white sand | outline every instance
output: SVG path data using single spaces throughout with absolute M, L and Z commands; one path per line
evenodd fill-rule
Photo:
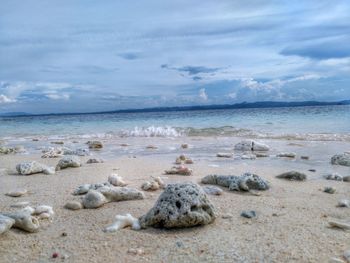
M 16 164 L 22 161 L 36 160 L 54 166 L 59 159 L 41 159 L 39 154 L 21 155 L 0 155 L 0 211 L 12 211 L 17 209 L 9 207 L 17 202 L 28 201 L 33 205 L 51 205 L 56 213 L 52 222 L 41 221 L 42 227 L 38 233 L 30 234 L 12 228 L 7 234 L 0 236 L 0 262 L 164 262 L 326 262 L 332 257 L 341 257 L 344 251 L 350 249 L 350 232 L 329 228 L 328 221 L 332 218 L 350 220 L 350 208 L 336 208 L 339 199 L 350 198 L 350 183 L 324 180 L 320 177 L 325 172 L 335 171 L 345 175 L 350 175 L 349 167 L 331 166 L 329 160 L 332 155 L 350 149 L 350 143 L 340 142 L 296 142 L 304 146 L 289 146 L 290 141 L 267 141 L 273 147 L 272 152 L 281 151 L 293 151 L 299 155 L 310 155 L 310 160 L 295 160 L 268 158 L 249 160 L 220 159 L 215 157 L 216 152 L 227 152 L 238 139 L 233 139 L 229 145 L 224 139 L 209 138 L 168 140 L 164 139 L 128 139 L 107 143 L 107 147 L 99 153 L 108 152 L 112 146 L 123 142 L 133 144 L 124 150 L 120 147 L 114 157 L 112 150 L 107 156 L 105 164 L 85 164 L 80 168 L 65 169 L 53 175 L 38 174 L 29 176 L 19 176 L 13 173 Z M 161 191 L 146 192 L 146 200 L 128 201 L 107 204 L 101 208 L 72 211 L 62 208 L 67 201 L 80 199 L 70 194 L 76 187 L 85 183 L 98 183 L 105 182 L 111 173 L 119 173 L 131 187 L 141 188 L 141 184 L 152 176 L 161 176 L 165 183 L 188 181 L 199 182 L 202 177 L 211 173 L 239 175 L 247 171 L 256 173 L 271 182 L 271 189 L 256 196 L 250 194 L 225 191 L 222 196 L 209 196 L 217 210 L 219 216 L 213 224 L 202 227 L 172 230 L 156 229 L 151 228 L 139 231 L 124 229 L 114 233 L 106 233 L 101 230 L 113 222 L 115 215 L 129 213 L 136 217 L 143 215 L 151 208 Z M 194 164 L 189 166 L 194 172 L 193 176 L 162 175 L 162 172 L 172 166 L 176 156 L 183 152 L 194 159 Z M 277 174 L 293 169 L 308 173 L 310 179 L 304 182 L 290 182 L 274 178 Z M 31 193 L 19 198 L 4 196 L 7 191 L 23 188 L 27 189 Z M 258 215 L 256 219 L 246 219 L 240 216 L 241 210 L 255 210 Z M 321 192 L 325 186 L 334 186 L 337 191 L 334 195 Z M 54 252 L 69 256 L 64 260 L 51 258 Z M 137 150 L 150 144 L 160 147 L 155 150 Z M 190 149 L 179 149 L 182 142 L 190 143 Z M 138 255 L 127 250 L 141 249 Z M 222 215 L 233 215 L 228 219 L 223 219 Z M 313 167 L 317 172 L 306 172 Z M 82 157 L 85 161 L 90 157 Z

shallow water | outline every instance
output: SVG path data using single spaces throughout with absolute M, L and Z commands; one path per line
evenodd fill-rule
M 64 138 L 85 138 L 98 137 L 102 138 L 125 137 L 165 137 L 188 136 L 238 136 L 264 138 L 284 138 L 312 140 L 350 140 L 350 106 L 324 106 L 320 107 L 309 107 L 250 109 L 240 109 L 170 112 L 142 113 L 87 114 L 79 115 L 10 117 L 0 117 L 0 138 L 17 137 L 27 137 L 40 136 L 51 139 Z

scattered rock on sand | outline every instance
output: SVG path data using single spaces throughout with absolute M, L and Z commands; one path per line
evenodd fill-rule
M 89 164 L 98 163 L 104 163 L 104 160 L 100 158 L 91 158 L 85 163 Z
M 182 149 L 186 149 L 190 146 L 186 143 L 185 143 L 181 145 L 181 146 Z
M 301 156 L 300 158 L 304 160 L 309 160 L 310 159 L 309 156 Z
M 193 160 L 190 158 L 189 158 L 184 155 L 180 155 L 180 156 L 176 158 L 175 164 L 179 164 L 178 165 L 185 163 L 183 164 L 193 164 Z
M 114 202 L 130 200 L 137 200 L 144 199 L 144 194 L 136 189 L 124 187 L 105 186 L 99 188 L 96 190 L 90 189 L 87 194 L 83 198 L 82 203 L 85 208 L 97 208 L 109 202 Z
M 262 158 L 269 157 L 269 154 L 263 153 L 257 153 L 254 155 L 258 158 Z
M 63 152 L 64 153 L 62 148 L 56 148 L 50 147 L 49 149 L 45 149 L 41 152 L 44 154 L 40 157 L 43 158 L 58 158 L 63 156 Z
M 245 140 L 240 142 L 234 146 L 234 150 L 239 151 L 269 151 L 269 146 L 265 144 L 258 142 L 257 142 L 253 140 Z
M 243 211 L 241 212 L 241 216 L 247 218 L 255 218 L 256 216 L 256 212 L 253 210 L 249 211 Z
M 202 188 L 206 194 L 213 195 L 221 195 L 223 194 L 223 190 L 221 188 L 214 186 L 203 186 Z
M 231 153 L 217 153 L 216 156 L 220 158 L 232 158 L 233 156 L 233 154 Z
M 345 230 L 350 230 L 350 224 L 346 222 L 343 222 L 335 220 L 332 220 L 328 222 L 331 227 L 339 228 Z
M 308 171 L 312 172 L 316 172 L 316 169 L 309 169 Z
M 91 149 L 99 149 L 103 148 L 103 146 L 102 142 L 98 141 L 88 141 L 87 144 L 90 150 Z
M 164 183 L 161 179 L 160 177 L 153 178 L 152 176 L 152 181 L 148 181 L 142 184 L 141 188 L 145 191 L 155 191 L 161 188 L 164 189 L 166 185 Z
M 50 174 L 54 174 L 55 172 L 54 168 L 53 167 L 49 167 L 40 163 L 36 162 L 37 161 L 34 161 L 30 162 L 26 162 L 18 164 L 17 163 L 16 169 L 19 174 L 24 175 L 29 175 L 39 173 Z
M 82 201 L 82 205 L 86 208 L 90 209 L 91 208 L 97 208 L 102 206 L 108 202 L 104 195 L 98 191 L 96 190 L 89 190 L 87 194 L 84 197 Z
M 64 156 L 63 158 L 59 160 L 58 164 L 56 165 L 56 169 L 57 171 L 62 169 L 71 168 L 76 168 L 81 166 L 81 161 L 79 157 L 77 156 L 71 155 L 67 155 L 69 156 Z
M 348 153 L 342 153 L 344 154 L 340 154 L 334 155 L 331 159 L 331 164 L 335 165 L 350 166 L 350 154 Z
M 294 158 L 296 157 L 296 153 L 292 152 L 282 152 L 284 153 L 280 153 L 275 156 L 283 158 L 285 157 L 286 158 Z
M 295 181 L 303 181 L 307 179 L 307 175 L 303 173 L 295 171 L 288 171 L 290 172 L 283 173 L 279 175 L 276 176 L 276 178 L 285 179 Z
M 175 166 L 173 167 L 169 170 L 165 170 L 165 174 L 183 175 L 188 176 L 192 175 L 192 170 L 182 165 L 178 166 Z
M 127 184 L 123 179 L 122 177 L 117 174 L 112 174 L 108 177 L 108 181 L 111 185 L 115 186 L 119 186 L 122 187 L 127 185 Z
M 265 180 L 259 176 L 254 174 L 248 173 L 244 173 L 244 174 L 240 176 L 236 176 L 232 175 L 233 176 L 215 175 L 209 175 L 203 178 L 202 178 L 201 182 L 204 184 L 210 184 L 217 185 L 225 187 L 228 187 L 230 191 L 240 191 L 261 190 L 265 190 L 269 189 L 269 183 Z
M 13 226 L 13 227 L 18 228 L 27 232 L 34 233 L 34 232 L 38 232 L 40 226 L 39 222 L 37 218 L 32 216 L 31 213 L 25 210 L 20 210 L 20 211 L 9 213 L 3 213 L 4 216 L 12 218 L 15 222 Z
M 140 218 L 141 227 L 144 228 L 151 226 L 156 227 L 172 228 L 181 227 L 190 227 L 198 225 L 205 225 L 214 222 L 216 217 L 213 206 L 199 185 L 192 183 L 179 183 L 175 184 L 169 184 L 159 197 L 154 206 L 148 213 Z
M 1 146 L 0 149 L 0 154 L 13 154 L 22 153 L 26 151 L 24 147 L 22 146 L 9 147 Z
M 0 214 L 0 236 L 5 233 L 14 225 L 15 221 L 15 220 L 11 218 Z
M 51 144 L 57 144 L 62 145 L 65 143 L 62 141 L 52 141 Z
M 325 187 L 323 191 L 323 192 L 331 194 L 334 194 L 336 191 L 337 190 L 333 187 Z
M 85 156 L 89 156 L 90 154 L 89 150 L 88 149 L 84 149 L 80 148 L 74 150 L 66 148 L 64 148 L 63 153 L 64 155 L 68 155 Z
M 158 149 L 158 147 L 154 145 L 149 145 L 145 148 L 148 149 Z
M 344 182 L 350 182 L 350 175 L 346 176 L 344 176 L 343 179 Z
M 5 194 L 6 196 L 15 197 L 20 197 L 24 195 L 28 192 L 26 189 L 17 189 L 19 190 L 14 190 L 9 192 Z
M 338 201 L 338 203 L 337 207 L 345 207 L 350 208 L 350 200 L 346 199 L 342 199 Z
M 336 173 L 331 173 L 333 174 L 329 174 L 325 176 L 325 179 L 328 180 L 343 181 L 343 178 L 340 174 Z
M 104 231 L 105 232 L 115 232 L 119 230 L 130 226 L 132 230 L 139 230 L 141 229 L 139 221 L 140 220 L 134 217 L 130 214 L 125 214 L 127 215 L 117 215 L 115 218 L 115 222 L 111 225 L 105 228 Z
M 66 203 L 64 207 L 67 209 L 72 210 L 78 210 L 83 208 L 82 203 L 77 201 L 70 201 Z

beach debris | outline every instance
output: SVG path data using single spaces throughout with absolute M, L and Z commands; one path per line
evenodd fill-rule
M 43 158 L 59 158 L 63 156 L 64 154 L 64 150 L 61 148 L 56 148 L 50 147 L 49 149 L 45 149 L 41 152 L 44 154 L 40 157 Z
M 31 214 L 34 215 L 38 216 L 41 219 L 49 219 L 53 217 L 54 216 L 54 212 L 52 207 L 47 205 L 39 205 L 41 206 L 37 206 Z
M 269 146 L 265 144 L 252 140 L 244 140 L 238 143 L 234 146 L 234 150 L 239 151 L 269 151 Z
M 335 165 L 350 166 L 350 154 L 348 153 L 344 153 L 342 154 L 338 154 L 334 155 L 331 159 L 331 164 Z
M 126 184 L 122 177 L 117 174 L 112 174 L 108 177 L 108 181 L 111 185 L 115 186 L 119 186 L 122 187 L 127 185 L 127 182 Z
M 232 158 L 233 156 L 233 154 L 231 153 L 218 153 L 217 152 L 216 157 L 223 158 Z
M 16 168 L 17 172 L 21 175 L 29 175 L 39 173 L 50 174 L 54 174 L 55 172 L 54 168 L 53 167 L 49 167 L 43 164 L 39 163 L 35 161 L 31 161 L 33 162 L 25 162 L 17 164 Z
M 350 224 L 346 222 L 342 222 L 337 220 L 332 220 L 328 222 L 331 227 L 338 228 L 345 230 L 350 230 Z
M 86 144 L 88 145 L 89 149 L 99 149 L 103 148 L 103 145 L 101 141 L 88 141 Z
M 346 176 L 344 176 L 343 179 L 344 182 L 350 182 L 350 175 Z
M 100 158 L 92 158 L 88 159 L 86 163 L 88 164 L 99 163 L 104 163 L 104 160 Z
M 276 178 L 285 179 L 293 181 L 303 181 L 307 179 L 307 175 L 303 173 L 296 171 L 289 171 L 276 176 Z
M 179 165 L 184 164 L 193 164 L 193 160 L 190 158 L 189 158 L 182 154 L 181 156 L 180 154 L 180 156 L 176 158 L 175 164 Z
M 186 143 L 182 144 L 181 147 L 182 149 L 186 149 L 189 148 L 189 145 Z
M 305 160 L 309 160 L 311 158 L 308 156 L 300 156 L 301 159 Z
M 154 145 L 150 145 L 146 146 L 146 149 L 158 149 L 158 147 Z
M 69 155 L 65 156 L 61 159 L 59 161 L 57 165 L 56 166 L 56 171 L 63 169 L 70 168 L 76 168 L 81 166 L 81 161 L 79 157 L 74 155 Z
M 4 213 L 0 214 L 0 215 L 11 218 L 15 221 L 12 227 L 18 228 L 27 232 L 34 233 L 34 232 L 38 232 L 40 225 L 38 220 L 36 217 L 32 216 L 30 211 L 24 209 L 16 212 L 6 213 Z
M 220 188 L 216 186 L 203 186 L 202 188 L 206 194 L 213 195 L 221 195 L 223 194 L 223 190 Z
M 142 184 L 141 188 L 145 191 L 155 191 L 161 188 L 162 189 L 164 189 L 166 185 L 165 184 L 160 177 L 152 177 L 152 181 L 148 181 Z
M 11 218 L 0 214 L 0 236 L 8 231 L 9 231 L 10 228 L 15 224 L 15 220 Z
M 178 183 L 174 184 L 168 184 L 165 189 L 161 194 L 153 207 L 144 215 L 140 217 L 140 224 L 143 229 L 150 226 L 157 227 L 171 228 L 186 227 L 190 227 L 198 225 L 205 225 L 214 222 L 216 215 L 213 206 L 200 186 L 193 183 Z
M 138 219 L 134 217 L 130 214 L 127 214 L 123 215 L 117 215 L 115 218 L 115 222 L 111 225 L 105 228 L 104 231 L 105 232 L 109 232 L 109 233 L 118 231 L 119 230 L 127 227 L 131 227 L 131 229 L 135 230 L 139 230 L 141 229 L 139 219 Z
M 52 141 L 51 144 L 57 144 L 62 145 L 65 143 L 62 141 Z
M 85 156 L 89 156 L 90 154 L 89 150 L 87 149 L 79 148 L 74 150 L 67 148 L 63 148 L 63 155 L 68 155 Z
M 14 197 L 20 197 L 28 193 L 29 192 L 25 189 L 17 189 L 19 190 L 14 190 L 6 193 L 5 195 L 7 196 Z
M 253 210 L 249 210 L 251 211 L 242 211 L 240 215 L 243 217 L 251 219 L 249 218 L 255 218 L 256 216 L 256 212 Z
M 255 153 L 255 156 L 258 158 L 262 158 L 269 157 L 269 154 L 263 153 Z
M 338 201 L 337 207 L 345 207 L 350 208 L 350 200 L 348 199 L 342 199 Z
M 0 154 L 13 154 L 22 153 L 26 151 L 24 147 L 20 145 L 19 146 L 9 147 L 1 146 L 0 149 Z
M 210 184 L 217 185 L 225 187 L 228 187 L 230 191 L 240 191 L 261 190 L 265 190 L 269 189 L 269 183 L 258 175 L 250 173 L 245 173 L 240 176 L 228 175 L 229 176 L 221 175 L 209 175 L 202 178 L 201 182 L 204 184 Z
M 66 203 L 64 207 L 69 210 L 78 210 L 83 208 L 83 206 L 81 202 L 77 201 L 70 201 Z
M 121 187 L 107 186 L 103 186 L 96 190 L 90 189 L 87 194 L 83 197 L 82 202 L 84 208 L 96 208 L 100 207 L 105 204 L 110 202 L 114 202 L 130 200 L 137 200 L 144 199 L 144 193 L 134 188 Z
M 244 154 L 239 157 L 243 160 L 255 160 L 256 159 L 256 155 L 254 154 Z
M 188 176 L 192 175 L 192 170 L 187 167 L 186 167 L 182 165 L 178 166 L 174 166 L 169 170 L 165 170 L 165 174 L 182 175 Z
M 336 191 L 337 190 L 333 187 L 325 187 L 323 191 L 323 192 L 331 194 L 334 194 Z
M 284 158 L 294 158 L 296 157 L 296 153 L 292 152 L 281 152 L 283 153 L 279 153 L 275 156 L 279 157 Z
M 325 175 L 325 179 L 328 180 L 343 181 L 343 178 L 340 174 L 336 173 L 331 173 L 333 174 L 329 174 Z

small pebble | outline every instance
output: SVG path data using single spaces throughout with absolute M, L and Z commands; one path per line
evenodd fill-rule
M 326 193 L 333 194 L 337 191 L 336 190 L 334 187 L 325 187 L 323 191 Z
M 52 254 L 52 258 L 57 258 L 59 256 L 58 253 L 56 253 L 56 252 Z
M 68 235 L 66 232 L 64 232 L 60 235 L 63 236 L 64 236 L 64 237 Z
M 228 219 L 233 218 L 233 215 L 231 214 L 223 214 L 221 217 L 224 219 Z
M 312 172 L 316 172 L 316 169 L 309 169 L 308 171 Z
M 340 207 L 346 207 L 350 208 L 350 200 L 346 199 L 343 199 L 339 200 L 339 201 L 337 206 Z
M 248 218 L 252 218 L 256 217 L 256 212 L 252 210 L 250 211 L 243 211 L 241 214 L 242 217 Z
M 301 156 L 301 159 L 305 160 L 309 160 L 309 156 Z

